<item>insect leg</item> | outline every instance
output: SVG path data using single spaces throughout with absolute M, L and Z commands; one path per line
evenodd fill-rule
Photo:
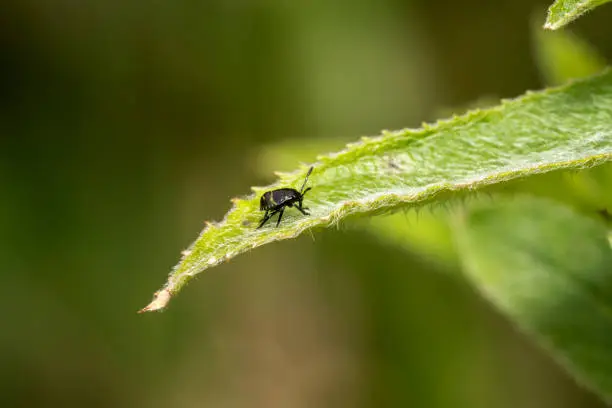
M 282 208 L 278 210 L 279 214 L 278 220 L 276 224 L 276 227 L 278 227 L 280 223 L 284 212 L 284 208 Z
M 260 228 L 272 217 L 273 213 L 269 214 L 270 213 L 266 210 L 265 214 L 260 223 L 258 227 L 256 228 L 258 229 Z
M 297 209 L 303 214 L 305 215 L 309 215 L 310 214 L 306 211 L 305 210 L 309 209 L 307 208 L 302 206 L 302 202 L 300 200 L 297 205 L 294 207 Z

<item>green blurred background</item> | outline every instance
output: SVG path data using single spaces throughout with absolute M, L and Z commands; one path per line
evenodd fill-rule
M 350 1 L 206 0 L 140 1 L 5 0 L 1 6 L 0 213 L 1 262 L 0 407 L 222 407 L 593 407 L 602 406 L 463 282 L 433 239 L 432 249 L 401 250 L 366 232 L 343 227 L 258 249 L 200 276 L 161 314 L 138 315 L 135 311 L 146 304 L 188 244 L 196 238 L 205 220 L 222 218 L 231 198 L 274 179 L 257 176 L 263 147 L 297 139 L 321 143 L 378 134 L 380 130 L 413 127 L 482 97 L 511 97 L 545 85 L 533 59 L 533 19 L 542 25 L 549 1 L 507 0 L 423 1 L 376 0 Z M 570 26 L 607 56 L 612 55 L 612 7 L 604 7 Z

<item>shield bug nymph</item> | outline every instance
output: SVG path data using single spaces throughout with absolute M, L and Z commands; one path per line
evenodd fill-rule
M 265 212 L 264 216 L 261 221 L 257 229 L 261 228 L 272 216 L 278 213 L 279 214 L 276 227 L 280 224 L 284 211 L 286 207 L 294 207 L 300 211 L 303 215 L 309 215 L 306 207 L 303 207 L 303 200 L 304 196 L 311 188 L 307 188 L 304 190 L 309 177 L 313 170 L 313 167 L 310 167 L 300 191 L 290 188 L 283 188 L 265 192 L 261 197 L 260 202 L 260 210 Z

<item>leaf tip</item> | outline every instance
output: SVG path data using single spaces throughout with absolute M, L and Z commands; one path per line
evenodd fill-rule
M 543 26 L 544 29 L 549 30 L 556 30 L 558 27 L 558 25 L 553 23 L 547 20 Z
M 170 300 L 172 296 L 171 291 L 167 289 L 163 289 L 155 293 L 154 298 L 147 306 L 138 311 L 139 315 L 141 313 L 156 311 L 161 311 L 166 307 Z

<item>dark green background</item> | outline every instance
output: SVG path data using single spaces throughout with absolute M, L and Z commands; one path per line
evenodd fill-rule
M 483 96 L 510 97 L 544 86 L 533 60 L 530 28 L 534 17 L 543 23 L 549 1 L 504 0 L 440 1 L 365 0 L 361 1 L 202 0 L 150 1 L 4 0 L 0 20 L 1 67 L 0 86 L 0 406 L 5 407 L 442 407 L 600 407 L 595 397 L 582 390 L 543 353 L 458 278 L 418 254 L 391 249 L 369 235 L 340 228 L 259 249 L 200 276 L 161 314 L 137 315 L 207 219 L 221 219 L 232 196 L 248 193 L 250 185 L 272 181 L 254 176 L 260 146 L 286 139 L 355 138 L 433 120 L 441 110 L 463 105 Z M 612 55 L 612 7 L 602 7 L 570 26 L 607 56 Z

